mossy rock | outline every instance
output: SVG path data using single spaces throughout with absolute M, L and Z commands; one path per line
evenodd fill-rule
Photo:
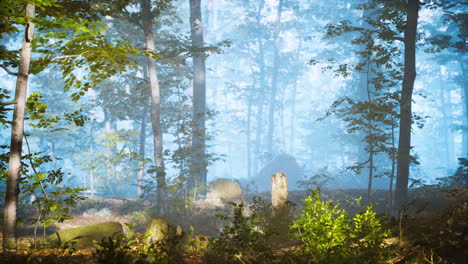
M 228 202 L 240 203 L 243 199 L 243 194 L 241 186 L 236 182 L 232 180 L 220 178 L 209 183 L 209 190 L 206 197 L 205 202 L 209 205 L 220 207 L 224 207 L 224 204 Z
M 174 226 L 169 224 L 167 220 L 163 217 L 154 217 L 149 222 L 145 232 L 145 236 L 144 243 L 151 243 L 163 240 L 174 242 L 176 240 L 181 240 L 179 241 L 186 240 L 187 235 L 180 226 Z
M 38 242 L 40 245 L 50 247 L 62 247 L 66 245 L 70 245 L 76 248 L 85 248 L 94 246 L 94 241 L 99 242 L 106 238 L 110 237 L 114 237 L 118 235 L 124 235 L 124 227 L 118 222 L 114 222 L 105 222 L 72 228 L 66 229 L 55 233 Z

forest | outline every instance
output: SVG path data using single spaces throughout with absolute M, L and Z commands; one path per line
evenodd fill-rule
M 467 68 L 468 2 L 458 0 L 40 0 L 0 0 L 0 147 L 1 263 L 253 263 L 392 263 L 468 263 L 468 83 Z

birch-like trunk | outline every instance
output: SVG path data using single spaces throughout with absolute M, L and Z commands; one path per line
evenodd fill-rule
M 150 55 L 147 57 L 148 67 L 148 72 L 150 84 L 151 100 L 151 120 L 153 136 L 154 152 L 154 160 L 156 169 L 157 189 L 157 215 L 166 216 L 167 208 L 167 194 L 165 172 L 163 157 L 163 139 L 160 116 L 160 89 L 156 66 L 156 59 Z M 141 3 L 143 24 L 143 28 L 145 36 L 146 50 L 149 52 L 155 52 L 155 44 L 153 28 L 153 16 L 151 12 L 151 0 L 142 0 Z
M 145 159 L 145 155 L 146 133 L 146 119 L 148 110 L 146 105 L 145 105 L 142 112 L 142 117 L 140 131 L 139 152 L 138 156 L 139 160 L 138 164 L 137 185 L 137 197 L 138 199 L 142 197 L 143 193 L 143 182 L 145 166 L 144 159 Z
M 279 55 L 280 45 L 279 32 L 280 34 L 281 17 L 283 5 L 283 0 L 279 0 L 277 11 L 276 20 L 275 20 L 274 43 L 273 42 L 274 47 L 273 70 L 272 74 L 271 89 L 269 106 L 268 113 L 268 124 L 267 147 L 267 152 L 272 155 L 274 132 L 274 117 L 276 102 L 276 98 L 278 83 L 279 65 L 280 61 Z
M 205 61 L 203 49 L 203 26 L 201 14 L 201 0 L 190 0 L 190 14 L 191 36 L 193 52 L 193 117 L 192 144 L 191 177 L 191 188 L 201 185 L 205 186 L 207 181 L 206 138 L 206 130 L 205 126 L 206 112 L 206 76 Z
M 21 177 L 20 178 L 21 164 L 22 141 L 24 130 L 25 104 L 26 98 L 29 72 L 32 50 L 31 41 L 34 35 L 34 24 L 30 21 L 25 26 L 25 31 L 20 56 L 19 67 L 16 85 L 14 110 L 13 114 L 9 163 L 8 174 L 5 198 L 4 218 L 3 229 L 3 253 L 17 252 L 17 233 L 16 228 L 18 199 L 20 190 L 19 188 Z M 26 18 L 32 20 L 35 16 L 35 5 L 30 3 L 26 5 Z

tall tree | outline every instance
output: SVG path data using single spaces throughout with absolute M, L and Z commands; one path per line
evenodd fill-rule
M 409 173 L 411 158 L 410 152 L 411 148 L 411 127 L 413 119 L 412 118 L 412 99 L 415 77 L 416 79 L 416 44 L 418 17 L 420 4 L 419 0 L 408 0 L 406 7 L 406 22 L 404 34 L 404 71 L 400 103 L 400 127 L 397 160 L 397 175 L 395 193 L 395 202 L 397 209 L 401 209 L 406 202 L 408 189 Z
M 190 0 L 190 17 L 193 63 L 193 120 L 192 139 L 191 184 L 190 188 L 193 188 L 197 185 L 206 185 L 207 170 L 206 149 L 206 130 L 205 126 L 206 112 L 206 77 L 205 60 L 203 48 L 204 44 L 203 35 L 203 26 L 201 14 L 201 0 Z
M 280 40 L 279 36 L 281 28 L 281 17 L 283 6 L 283 0 L 279 0 L 278 4 L 276 17 L 275 22 L 275 28 L 273 38 L 274 57 L 273 58 L 273 68 L 271 84 L 271 89 L 269 106 L 268 119 L 267 152 L 272 155 L 273 146 L 274 128 L 274 116 L 276 104 L 277 103 L 276 98 L 278 87 L 278 80 L 280 57 Z
M 22 142 L 24 130 L 25 106 L 30 65 L 32 53 L 32 41 L 34 34 L 34 25 L 33 20 L 35 16 L 35 4 L 29 2 L 26 6 L 26 12 L 25 21 L 26 19 L 25 30 L 18 68 L 15 96 L 10 148 L 9 166 L 8 171 L 7 185 L 5 199 L 3 238 L 3 249 L 4 253 L 8 253 L 17 249 L 16 243 L 17 239 L 16 225 L 17 217 L 17 209 L 19 193 L 19 187 L 21 179 L 20 175 L 21 167 Z
M 142 17 L 142 21 L 145 37 L 145 41 L 147 53 L 148 72 L 150 84 L 151 98 L 151 120 L 153 136 L 154 152 L 154 160 L 156 169 L 157 185 L 157 215 L 165 215 L 167 211 L 167 195 L 165 171 L 163 156 L 163 136 L 161 124 L 160 97 L 160 88 L 156 66 L 155 51 L 155 42 L 153 28 L 153 22 L 154 16 L 152 12 L 151 4 L 151 0 L 141 0 Z

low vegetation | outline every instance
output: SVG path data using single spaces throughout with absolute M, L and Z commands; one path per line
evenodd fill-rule
M 284 239 L 275 232 L 269 213 L 272 206 L 266 201 L 257 197 L 249 203 L 229 203 L 225 212 L 209 219 L 219 227 L 218 233 L 212 236 L 197 235 L 193 227 L 188 229 L 179 236 L 170 236 L 166 239 L 145 244 L 145 235 L 131 228 L 128 234 L 106 238 L 101 241 L 95 241 L 94 248 L 78 249 L 71 243 L 55 249 L 47 248 L 35 249 L 24 246 L 18 255 L 10 256 L 1 256 L 1 263 L 233 263 L 410 263 L 466 263 L 467 258 L 466 247 L 468 208 L 467 189 L 453 189 L 445 191 L 441 185 L 437 188 L 425 186 L 420 192 L 413 192 L 415 204 L 419 200 L 418 206 L 424 200 L 428 203 L 433 201 L 422 194 L 427 193 L 440 200 L 445 193 L 446 201 L 444 208 L 417 210 L 414 204 L 401 214 L 399 219 L 383 214 L 377 214 L 372 205 L 361 205 L 360 199 L 354 199 L 345 205 L 324 199 L 321 190 L 309 191 L 306 198 L 291 213 L 288 239 Z M 133 215 L 137 212 L 146 210 L 135 201 L 127 201 L 115 206 L 116 213 Z M 79 210 L 85 212 L 87 207 L 105 206 L 110 203 L 91 201 L 81 203 Z M 357 213 L 348 213 L 355 210 L 359 206 Z M 149 216 L 148 212 L 141 214 Z

